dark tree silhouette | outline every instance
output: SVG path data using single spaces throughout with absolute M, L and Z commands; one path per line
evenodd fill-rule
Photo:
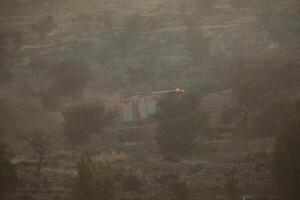
M 55 79 L 54 83 L 50 89 L 50 93 L 56 95 L 60 97 L 69 97 L 71 98 L 73 102 L 81 97 L 83 90 L 86 86 L 89 75 L 89 73 L 87 67 L 81 64 L 66 62 L 62 62 L 52 67 L 54 68 L 53 69 L 53 75 Z
M 50 33 L 55 29 L 57 25 L 53 17 L 51 16 L 47 16 L 40 19 L 36 22 L 31 24 L 31 29 L 38 35 L 40 39 L 44 41 L 49 33 Z
M 114 117 L 112 113 L 105 111 L 104 105 L 96 103 L 90 104 L 84 104 L 72 106 L 68 107 L 63 113 L 64 119 L 63 129 L 64 127 L 63 133 L 70 142 L 74 145 L 83 145 L 89 140 L 90 136 L 94 134 L 101 133 L 104 127 L 112 123 Z
M 277 139 L 274 151 L 273 158 L 272 172 L 273 178 L 273 182 L 277 189 L 280 194 L 286 197 L 295 198 L 300 196 L 299 186 L 300 184 L 300 162 L 299 160 L 300 152 L 300 102 L 299 100 L 289 105 L 289 113 L 285 113 L 282 117 L 284 124 Z
M 209 39 L 204 37 L 201 32 L 200 32 L 196 29 L 192 28 L 188 28 L 186 34 L 185 49 L 187 50 L 191 57 L 195 62 L 200 63 L 202 62 L 209 57 L 210 45 L 210 41 Z
M 162 153 L 171 153 L 178 154 L 187 153 L 190 149 L 193 142 L 199 135 L 199 134 L 204 128 L 206 124 L 206 115 L 199 110 L 200 99 L 194 95 L 173 94 L 161 100 L 159 104 L 159 108 L 155 117 L 159 124 L 157 133 L 156 140 Z
M 198 6 L 199 11 L 201 15 L 207 15 L 212 13 L 214 9 L 216 4 L 216 0 L 197 0 Z
M 25 140 L 28 144 L 34 156 L 35 163 L 37 172 L 40 173 L 41 173 L 44 162 L 46 158 L 49 154 L 50 152 L 50 144 L 51 146 L 50 136 L 44 135 L 37 130 L 34 130 L 32 135 L 27 137 L 25 137 Z
M 122 59 L 124 60 L 128 57 L 130 52 L 135 49 L 135 48 L 137 45 L 138 39 L 136 35 L 129 33 L 124 31 L 117 34 L 112 38 L 112 42 L 113 48 L 120 52 L 121 56 Z
M 125 31 L 129 33 L 133 33 L 132 34 L 140 32 L 143 28 L 144 26 L 145 20 L 143 16 L 136 14 L 134 15 L 133 15 L 127 18 L 125 22 Z
M 16 166 L 10 162 L 9 154 L 5 145 L 1 144 L 0 145 L 0 193 L 5 192 L 11 192 L 11 191 L 16 189 L 18 183 L 17 170 Z

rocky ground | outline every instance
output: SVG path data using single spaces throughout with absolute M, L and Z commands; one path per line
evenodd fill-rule
M 228 180 L 226 177 L 227 173 L 235 177 L 238 197 L 249 195 L 256 197 L 263 197 L 270 196 L 271 192 L 270 177 L 270 154 L 272 150 L 273 139 L 254 139 L 250 140 L 225 138 L 227 139 L 207 139 L 198 142 L 191 154 L 183 156 L 162 156 L 159 152 L 156 144 L 152 137 L 154 132 L 148 127 L 127 127 L 125 133 L 120 134 L 119 130 L 114 135 L 114 141 L 111 140 L 111 136 L 101 137 L 96 137 L 90 145 L 89 150 L 92 154 L 95 160 L 105 160 L 111 163 L 116 172 L 128 174 L 133 174 L 141 180 L 141 184 L 138 190 L 124 191 L 123 195 L 123 199 L 154 199 L 165 200 L 174 198 L 174 191 L 170 189 L 170 184 L 175 181 L 185 183 L 188 190 L 187 200 L 202 199 L 212 200 L 221 199 L 227 199 L 228 195 L 226 188 L 226 184 Z M 30 152 L 24 153 L 18 152 L 18 156 L 14 160 L 18 167 L 18 172 L 20 176 L 21 185 L 15 195 L 8 195 L 8 199 L 58 199 L 66 199 L 72 185 L 72 179 L 76 174 L 76 164 L 80 157 L 80 150 L 67 149 L 63 148 L 52 148 L 51 154 L 46 160 L 41 174 L 37 175 Z M 2 195 L 5 200 L 6 195 Z M 127 134 L 125 138 L 123 134 Z

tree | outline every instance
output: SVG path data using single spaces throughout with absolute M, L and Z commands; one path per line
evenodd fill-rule
M 151 81 L 153 84 L 153 88 L 155 88 L 155 82 L 153 82 L 154 74 L 154 73 L 153 69 L 146 66 L 147 65 L 140 64 L 136 64 L 138 65 L 132 65 L 128 67 L 127 68 L 127 72 L 129 79 L 129 80 L 131 84 L 135 84 L 146 81 L 146 82 Z
M 28 144 L 34 156 L 35 164 L 38 174 L 40 174 L 42 170 L 43 164 L 46 158 L 50 152 L 50 148 L 51 144 L 50 136 L 43 135 L 42 133 L 37 130 L 34 130 L 32 135 L 28 137 L 25 137 L 25 140 Z
M 123 61 L 127 58 L 130 52 L 136 47 L 138 39 L 134 34 L 124 31 L 119 33 L 112 38 L 112 44 L 114 48 L 115 49 L 116 49 L 121 53 L 121 57 Z
M 95 57 L 95 52 L 96 48 L 94 43 L 90 41 L 77 41 L 73 43 L 72 43 L 65 55 L 65 59 L 69 61 L 69 62 L 78 63 L 85 63 L 90 59 Z
M 148 83 L 152 86 L 153 90 L 156 90 L 155 69 L 154 70 L 155 63 L 158 58 L 158 54 L 160 47 L 161 49 L 161 44 L 156 40 L 149 40 L 142 48 L 143 50 L 140 55 L 141 59 L 139 59 L 138 64 L 127 67 L 127 73 L 129 77 L 129 82 L 130 80 L 131 84 L 135 84 L 143 82 L 147 82 Z
M 72 21 L 77 24 L 76 25 L 79 29 L 81 31 L 88 31 L 92 29 L 94 27 L 95 23 L 95 16 L 93 14 L 85 12 L 82 12 L 80 13 L 73 19 L 72 20 Z
M 156 136 L 156 140 L 162 153 L 180 154 L 189 152 L 191 146 L 195 139 L 199 136 L 199 132 L 203 131 L 205 127 L 206 123 L 206 117 L 204 113 L 199 110 L 200 99 L 194 95 L 180 94 L 175 94 L 167 97 L 163 99 L 159 102 L 159 108 L 156 115 L 154 116 L 158 123 L 158 130 Z
M 246 7 L 250 5 L 250 2 L 246 0 L 232 0 L 230 1 L 233 6 L 239 10 L 244 7 Z
M 169 189 L 174 195 L 176 200 L 184 200 L 188 199 L 189 192 L 188 189 L 186 182 L 181 181 L 177 180 L 174 180 L 174 181 L 170 183 L 169 188 Z
M 239 181 L 237 176 L 238 176 L 239 169 L 236 168 L 238 167 L 232 166 L 224 166 L 224 168 L 220 171 L 222 171 L 222 175 L 224 179 L 224 188 L 226 192 L 226 193 L 230 200 L 232 200 L 236 199 L 238 191 L 238 187 Z
M 0 101 L 0 114 L 1 112 L 0 119 L 0 139 L 1 139 L 6 136 L 10 132 L 9 128 L 15 126 L 14 122 L 15 114 L 14 109 L 13 111 L 12 106 L 5 101 Z
M 114 47 L 111 43 L 110 41 L 103 41 L 105 42 L 101 43 L 97 49 L 96 56 L 96 60 L 101 66 L 106 67 L 110 67 L 112 62 L 114 58 L 114 51 L 115 51 Z
M 198 8 L 200 12 L 201 15 L 206 15 L 211 14 L 214 9 L 216 2 L 216 0 L 197 0 Z
M 125 31 L 129 33 L 133 33 L 131 34 L 137 33 L 142 30 L 142 29 L 144 25 L 144 17 L 137 14 L 133 15 L 127 18 L 125 22 Z
M 53 67 L 53 74 L 56 79 L 54 83 L 50 89 L 50 93 L 63 97 L 72 97 L 70 98 L 74 101 L 73 102 L 77 99 L 81 99 L 80 98 L 87 82 L 89 74 L 88 71 L 87 67 L 81 64 L 77 64 L 69 62 L 61 62 L 54 66 Z
M 300 160 L 299 162 L 300 151 L 300 100 L 297 100 L 296 102 L 289 105 L 289 112 L 282 116 L 282 120 L 285 122 L 278 137 L 274 148 L 272 168 L 272 172 L 273 182 L 277 189 L 280 194 L 286 197 L 294 197 L 295 199 L 300 196 L 299 186 L 300 184 Z
M 66 109 L 63 113 L 64 120 L 63 129 L 64 127 L 63 133 L 67 138 L 73 145 L 82 145 L 86 143 L 89 139 L 92 134 L 96 134 L 102 131 L 108 125 L 112 122 L 113 118 L 113 113 L 106 111 L 103 104 L 95 103 L 90 104 L 84 104 L 71 106 Z
M 0 193 L 4 192 L 8 192 L 13 190 L 16 189 L 18 183 L 17 170 L 16 166 L 10 162 L 9 154 L 6 148 L 7 147 L 2 144 L 0 146 Z
M 185 48 L 188 52 L 191 57 L 195 62 L 200 63 L 202 62 L 209 57 L 210 44 L 210 40 L 206 38 L 196 29 L 192 28 L 188 28 L 186 34 Z
M 294 7 L 290 8 L 285 8 L 278 10 L 273 10 L 269 8 L 267 8 L 260 12 L 258 16 L 258 20 L 257 24 L 258 28 L 259 28 L 263 30 L 268 31 L 272 39 L 276 41 L 285 46 L 285 45 L 290 44 L 290 46 L 293 44 L 297 44 L 299 40 L 300 28 L 299 20 L 300 18 L 300 12 L 299 5 L 295 5 Z
M 119 187 L 117 182 L 113 171 L 111 166 L 107 163 L 103 162 L 97 162 L 93 161 L 89 154 L 85 153 L 82 157 L 77 167 L 77 176 L 74 181 L 74 185 L 72 191 L 72 199 L 77 200 L 113 200 L 118 198 Z
M 283 116 L 289 116 L 291 111 L 290 112 L 290 107 L 289 103 L 285 102 L 276 101 L 274 102 L 270 101 L 264 108 L 262 108 L 260 113 L 256 116 L 254 120 L 254 124 L 252 126 L 253 132 L 255 135 L 253 136 L 260 137 L 277 137 L 282 133 L 286 122 L 283 120 Z
M 51 16 L 48 16 L 41 18 L 37 21 L 36 22 L 31 24 L 31 29 L 39 36 L 40 40 L 42 40 L 44 41 L 49 33 L 50 33 L 55 29 L 57 25 L 53 17 Z
M 98 20 L 102 22 L 105 28 L 109 29 L 113 27 L 113 14 L 114 14 L 112 10 L 108 9 L 104 9 L 102 12 L 102 13 L 99 17 L 98 15 Z
M 141 191 L 142 183 L 141 179 L 136 175 L 131 173 L 128 174 L 123 177 L 122 178 L 122 185 L 123 191 L 128 192 L 139 192 Z
M 5 84 L 11 81 L 13 77 L 11 72 L 9 70 L 9 65 L 10 67 L 12 61 L 17 57 L 17 54 L 23 42 L 22 33 L 23 32 L 17 31 L 7 31 L 0 34 L 0 85 Z
M 6 59 L 4 55 L 5 51 L 0 47 L 0 85 L 6 84 L 13 80 L 13 76 L 12 74 L 7 67 L 5 62 L 3 61 Z

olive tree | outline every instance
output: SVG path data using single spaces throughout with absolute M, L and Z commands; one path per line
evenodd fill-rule
M 68 140 L 74 145 L 84 145 L 89 139 L 93 134 L 101 133 L 106 126 L 110 124 L 113 120 L 114 116 L 112 112 L 108 112 L 103 104 L 95 103 L 87 104 L 74 105 L 67 108 L 63 113 L 64 120 L 63 127 L 63 133 Z

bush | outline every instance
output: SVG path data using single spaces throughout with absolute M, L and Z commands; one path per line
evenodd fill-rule
M 156 140 L 162 153 L 173 153 L 178 154 L 187 153 L 190 149 L 192 143 L 198 136 L 197 131 L 202 131 L 205 125 L 206 119 L 202 112 L 198 112 L 198 106 L 200 102 L 199 98 L 193 95 L 186 95 L 174 94 L 176 95 L 171 95 L 161 100 L 159 104 L 159 108 L 155 117 L 158 122 L 158 130 L 156 136 Z
M 126 176 L 125 176 L 122 181 L 123 189 L 124 191 L 129 192 L 140 192 L 142 184 L 141 180 L 135 175 L 134 174 L 130 174 Z
M 92 104 L 86 104 L 71 106 L 66 109 L 63 113 L 64 118 L 64 122 L 63 126 L 64 128 L 63 133 L 69 140 L 73 145 L 82 145 L 86 143 L 89 139 L 91 135 L 101 132 L 105 126 L 109 124 L 113 119 L 113 114 L 105 111 L 105 107 L 101 104 L 94 103 Z
M 0 145 L 0 192 L 8 192 L 13 190 L 16 188 L 18 180 L 17 177 L 17 173 L 16 166 L 12 164 L 9 158 L 9 156 L 5 146 L 4 145 Z
M 199 11 L 201 15 L 207 15 L 212 14 L 213 11 L 216 5 L 216 0 L 197 0 L 198 6 Z
M 57 97 L 67 97 L 71 98 L 73 102 L 80 99 L 82 95 L 84 89 L 87 83 L 89 76 L 89 72 L 88 68 L 84 65 L 70 62 L 66 62 L 64 61 L 57 64 L 52 67 L 53 69 L 52 74 L 55 78 L 55 82 L 54 83 L 50 89 L 49 93 L 52 94 Z
M 300 195 L 299 187 L 300 183 L 300 163 L 299 159 L 300 155 L 300 102 L 299 100 L 295 103 L 290 105 L 290 111 L 289 115 L 282 116 L 282 120 L 284 120 L 284 124 L 283 128 L 277 139 L 274 151 L 272 168 L 273 182 L 277 189 L 279 193 L 285 196 L 296 196 Z
M 45 40 L 47 35 L 53 31 L 56 27 L 57 25 L 53 17 L 51 16 L 47 16 L 40 19 L 36 22 L 31 24 L 31 29 L 38 35 L 41 40 Z
M 186 183 L 184 182 L 175 181 L 170 184 L 169 189 L 174 195 L 176 200 L 186 200 L 188 196 L 188 189 Z
M 74 186 L 72 190 L 72 199 L 77 200 L 112 200 L 117 199 L 119 188 L 112 169 L 107 163 L 101 162 L 97 162 L 93 161 L 89 154 L 84 154 L 82 157 L 80 162 L 78 163 L 77 176 L 74 181 Z
M 208 59 L 210 55 L 210 44 L 211 42 L 209 38 L 207 38 L 200 32 L 197 29 L 193 28 L 188 28 L 186 32 L 186 35 L 185 48 L 189 54 L 190 56 L 194 61 L 194 62 L 199 63 L 203 62 L 203 61 Z

